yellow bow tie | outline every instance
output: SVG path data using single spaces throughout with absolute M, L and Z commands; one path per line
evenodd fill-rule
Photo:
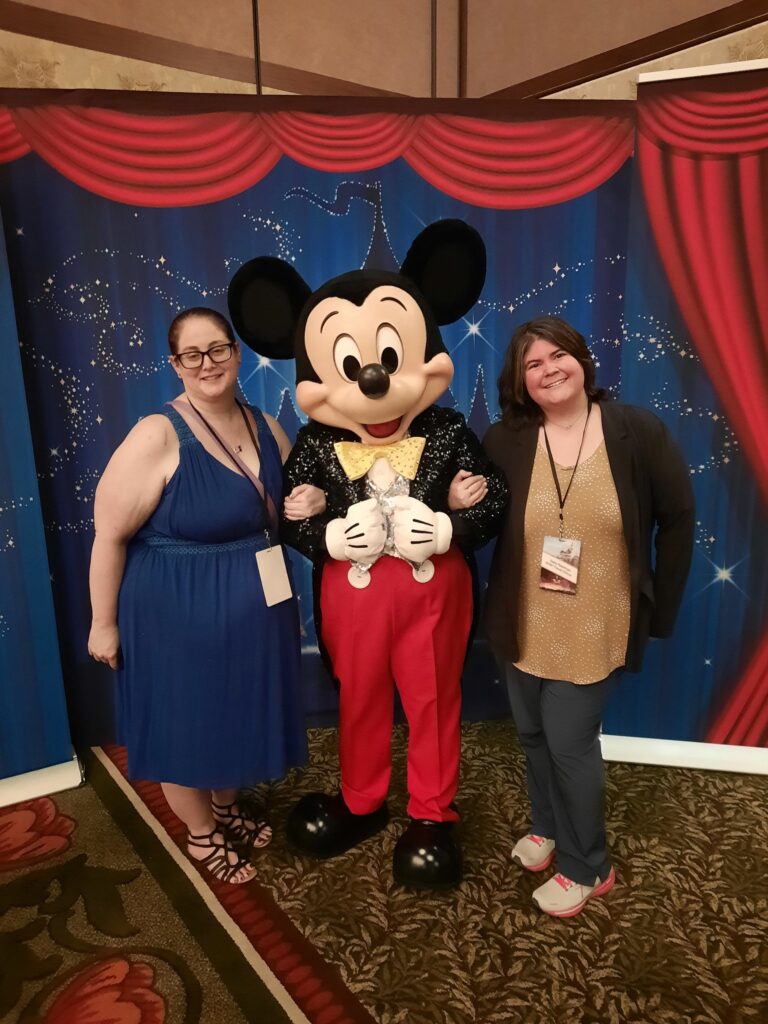
M 379 446 L 345 441 L 335 443 L 334 447 L 341 466 L 350 480 L 357 480 L 366 474 L 377 458 L 386 458 L 396 472 L 413 481 L 415 477 L 426 441 L 425 437 L 409 437 L 393 444 Z

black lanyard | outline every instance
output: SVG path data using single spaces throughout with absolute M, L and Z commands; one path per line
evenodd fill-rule
M 564 494 L 562 492 L 545 425 L 542 424 L 545 439 L 545 443 L 550 465 L 552 475 L 555 485 L 558 497 L 559 504 L 560 538 L 562 539 L 564 519 L 563 514 L 563 510 L 569 493 L 571 489 L 579 462 L 583 446 L 592 405 L 589 399 L 587 413 L 577 456 L 569 482 Z
M 187 402 L 193 412 L 199 419 L 229 458 L 254 487 L 264 503 L 271 526 L 276 530 L 278 523 L 277 511 L 273 501 L 262 482 L 229 447 L 222 439 L 213 427 L 192 403 L 187 395 Z M 259 445 L 243 405 L 235 398 L 236 404 L 240 411 L 261 464 L 263 464 Z M 170 404 L 175 406 L 175 401 Z

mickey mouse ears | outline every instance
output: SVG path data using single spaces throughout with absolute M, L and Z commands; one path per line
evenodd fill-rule
M 301 311 L 312 290 L 292 266 L 281 259 L 270 257 L 257 257 L 242 265 L 232 279 L 228 289 L 228 305 L 234 328 L 245 343 L 263 356 L 276 359 L 294 358 L 294 331 Z
M 415 284 L 439 325 L 453 323 L 468 312 L 480 295 L 485 281 L 486 255 L 484 243 L 476 230 L 461 220 L 442 220 L 429 225 L 414 240 L 400 270 L 400 276 Z M 278 359 L 293 357 L 295 332 L 303 308 L 313 292 L 291 264 L 273 257 L 257 257 L 244 264 L 232 278 L 228 291 L 228 302 L 231 319 L 238 334 L 247 345 L 266 357 Z M 348 275 L 342 275 L 330 284 L 342 282 Z M 366 275 L 375 276 L 376 270 L 365 270 Z M 387 273 L 388 284 L 394 275 Z
M 484 285 L 486 270 L 486 253 L 485 246 L 478 232 L 463 221 L 453 219 L 438 221 L 425 228 L 413 242 L 399 272 L 415 283 L 431 308 L 436 321 L 440 325 L 452 323 L 468 312 L 478 299 Z

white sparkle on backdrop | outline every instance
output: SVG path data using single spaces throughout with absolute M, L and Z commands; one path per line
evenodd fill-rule
M 746 597 L 748 596 L 744 590 L 739 586 L 734 578 L 734 570 L 747 559 L 745 557 L 730 566 L 722 565 L 718 565 L 705 555 L 713 570 L 713 574 L 711 580 L 698 592 L 701 593 L 713 586 L 717 584 L 723 585 L 728 584 L 736 589 Z

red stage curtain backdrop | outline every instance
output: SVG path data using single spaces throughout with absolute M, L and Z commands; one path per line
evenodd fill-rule
M 746 89 L 742 77 L 680 92 L 680 83 L 641 86 L 638 105 L 638 158 L 647 208 L 666 274 L 700 356 L 768 504 L 768 192 L 768 86 Z M 766 632 L 743 678 L 707 736 L 711 742 L 756 745 L 768 743 L 768 636 Z
M 146 206 L 187 206 L 223 200 L 257 183 L 284 155 L 316 169 L 342 173 L 370 169 L 402 157 L 425 179 L 443 192 L 469 204 L 500 209 L 539 207 L 569 200 L 593 189 L 609 178 L 632 153 L 634 129 L 632 116 L 577 116 L 514 122 L 488 121 L 453 115 L 366 114 L 342 116 L 291 112 L 268 113 L 228 112 L 175 116 L 147 116 L 90 107 L 36 106 L 0 111 L 0 161 L 12 160 L 32 150 L 76 184 L 112 200 Z
M 148 206 L 185 206 L 222 200 L 253 185 L 271 170 L 283 154 L 316 169 L 344 172 L 369 169 L 401 157 L 436 188 L 464 202 L 499 209 L 538 207 L 566 201 L 593 189 L 611 176 L 632 152 L 633 122 L 629 116 L 591 116 L 502 122 L 451 115 L 367 114 L 345 116 L 288 112 L 149 116 L 78 106 L 22 106 L 0 113 L 0 161 L 13 160 L 33 150 L 72 181 L 111 200 Z M 641 92 L 639 156 L 646 201 L 666 272 L 694 341 L 766 497 L 768 491 L 768 368 L 766 361 L 768 290 L 759 288 L 768 278 L 768 233 L 763 196 L 768 145 L 768 89 L 741 91 L 718 83 L 718 90 L 665 95 L 656 90 Z M 714 742 L 760 744 L 768 733 L 768 634 L 708 739 Z

